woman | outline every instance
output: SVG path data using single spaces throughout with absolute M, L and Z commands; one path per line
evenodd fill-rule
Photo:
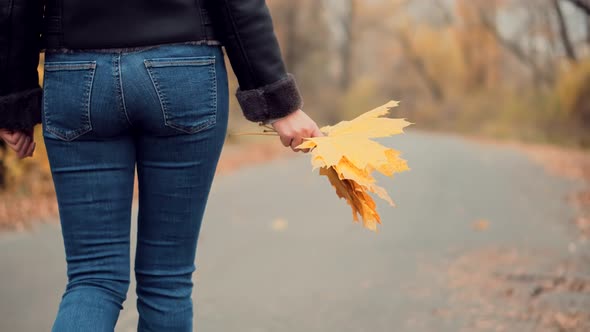
M 271 18 L 264 0 L 85 0 L 13 0 L 0 3 L 0 137 L 22 158 L 32 155 L 35 148 L 33 125 L 41 123 L 57 196 L 67 264 L 68 281 L 52 331 L 113 331 L 129 286 L 131 206 L 135 171 L 137 166 L 139 194 L 138 233 L 134 272 L 137 280 L 138 331 L 192 331 L 193 308 L 191 298 L 196 245 L 202 218 L 214 173 L 226 132 L 228 111 L 228 85 L 221 44 L 225 48 L 240 85 L 236 95 L 246 118 L 252 121 L 272 123 L 284 146 L 294 148 L 305 138 L 321 135 L 317 125 L 301 109 L 302 103 L 294 78 L 286 72 L 273 30 Z M 39 49 L 45 49 L 45 76 L 43 93 L 38 85 L 37 68 Z

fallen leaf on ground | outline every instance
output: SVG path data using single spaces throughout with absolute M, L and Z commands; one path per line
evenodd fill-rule
M 472 224 L 472 227 L 476 230 L 480 231 L 484 231 L 488 229 L 489 227 L 489 221 L 485 220 L 482 219 L 477 221 Z
M 280 218 L 276 218 L 278 219 L 273 220 L 271 224 L 271 228 L 273 231 L 280 232 L 286 230 L 288 226 L 288 222 L 284 219 Z
M 561 312 L 557 312 L 554 316 L 555 321 L 561 330 L 569 330 L 573 329 L 577 327 L 580 321 L 580 317 L 578 315 L 566 314 Z

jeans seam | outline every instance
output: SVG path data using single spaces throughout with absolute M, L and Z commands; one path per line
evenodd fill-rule
M 213 61 L 213 65 L 210 70 L 212 72 L 213 82 L 213 88 L 212 86 L 214 104 L 215 116 L 213 119 L 214 122 L 216 122 L 217 114 L 217 97 L 218 99 L 217 92 L 217 75 L 216 64 L 216 60 L 214 57 Z
M 44 69 L 46 71 L 56 71 L 75 70 L 79 70 L 96 69 L 96 62 L 89 63 L 86 61 L 82 61 L 80 62 L 49 62 L 45 64 Z
M 150 69 L 151 68 L 148 64 L 150 60 L 144 60 L 144 66 L 145 66 L 151 81 L 156 91 L 157 96 L 160 104 L 160 108 L 163 116 L 165 125 L 169 125 L 167 123 L 166 110 L 165 101 L 162 99 L 164 98 L 158 83 L 157 84 L 157 80 L 153 77 L 152 72 Z
M 164 67 L 185 66 L 204 66 L 216 63 L 214 57 L 199 57 L 199 59 L 195 59 L 194 57 L 187 57 L 185 58 L 176 58 L 172 60 L 168 58 L 157 58 L 146 60 L 144 61 L 146 66 L 152 68 Z
M 120 52 L 118 55 L 117 66 L 118 78 L 120 96 L 122 109 L 127 121 L 129 125 L 133 126 L 128 114 L 126 105 L 123 84 L 122 80 L 121 61 L 121 56 Z

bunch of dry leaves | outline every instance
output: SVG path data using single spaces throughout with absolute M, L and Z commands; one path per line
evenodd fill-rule
M 391 109 L 400 105 L 395 101 L 391 101 L 386 104 L 368 112 L 350 121 L 344 121 L 332 126 L 324 126 L 321 130 L 326 136 L 306 139 L 298 148 L 311 150 L 313 168 L 320 168 L 320 174 L 327 176 L 330 182 L 334 187 L 338 196 L 345 199 L 352 209 L 353 218 L 357 223 L 361 219 L 364 227 L 376 232 L 377 224 L 381 223 L 380 217 L 376 210 L 376 203 L 367 192 L 372 192 L 393 206 L 396 206 L 385 189 L 377 185 L 372 173 L 376 171 L 390 177 L 397 173 L 409 170 L 406 161 L 400 157 L 400 152 L 382 145 L 371 139 L 401 134 L 404 128 L 411 124 L 404 119 L 385 118 Z
M 326 126 L 320 129 L 326 136 L 320 137 L 308 138 L 296 148 L 303 149 L 310 149 L 312 158 L 313 169 L 319 168 L 320 175 L 326 176 L 334 187 L 338 196 L 345 199 L 352 209 L 354 222 L 362 220 L 363 226 L 377 232 L 377 224 L 381 224 L 381 219 L 376 210 L 376 203 L 369 194 L 370 191 L 386 201 L 391 205 L 396 206 L 384 188 L 377 185 L 372 173 L 376 171 L 390 177 L 397 173 L 409 170 L 407 163 L 404 159 L 400 158 L 400 152 L 382 145 L 372 139 L 391 136 L 403 133 L 403 129 L 411 124 L 404 119 L 386 118 L 390 110 L 400 104 L 396 101 L 392 101 L 365 113 L 350 121 L 343 121 L 333 126 Z M 274 130 L 270 128 L 262 135 L 272 135 L 277 133 L 267 133 Z

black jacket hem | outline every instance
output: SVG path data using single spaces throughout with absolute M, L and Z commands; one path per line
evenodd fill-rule
M 265 121 L 269 119 L 281 118 L 303 107 L 303 102 L 293 75 L 287 73 L 286 77 L 278 81 L 256 89 L 247 90 L 243 91 L 240 89 L 236 92 L 236 96 L 245 117 L 249 120 L 255 122 Z
M 0 96 L 0 128 L 13 130 L 20 129 L 29 129 L 41 122 L 41 112 L 42 90 L 41 88 L 36 88 L 10 94 L 5 96 Z

